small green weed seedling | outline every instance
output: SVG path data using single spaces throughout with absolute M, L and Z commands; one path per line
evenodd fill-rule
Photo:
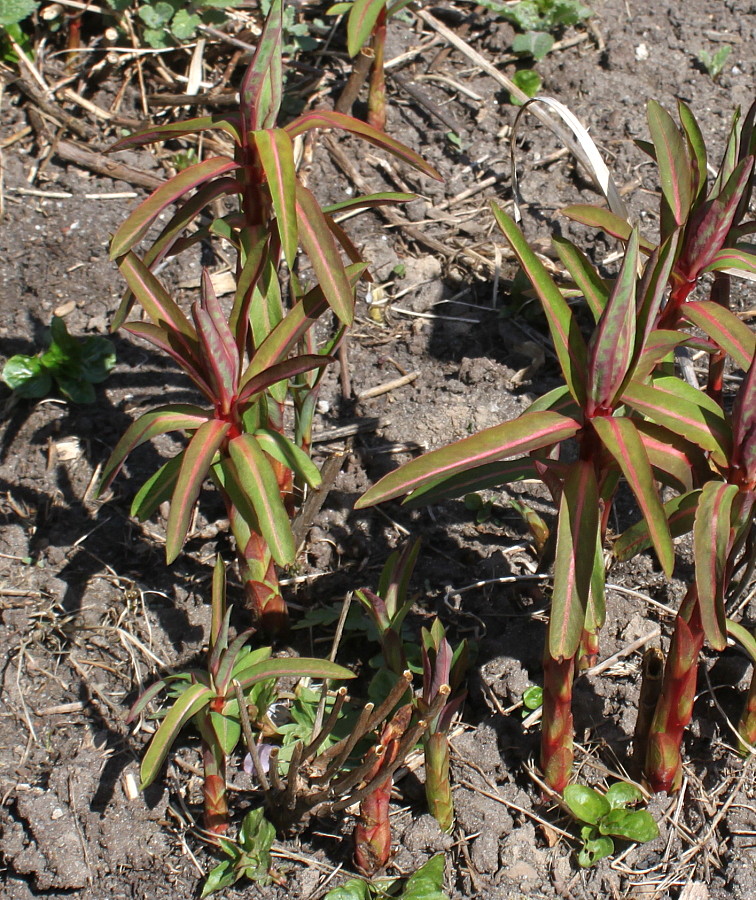
M 104 381 L 115 365 L 116 357 L 112 342 L 106 338 L 99 336 L 76 338 L 69 334 L 63 319 L 56 316 L 52 320 L 48 350 L 35 356 L 15 355 L 6 362 L 2 372 L 2 380 L 22 399 L 37 399 L 47 396 L 55 385 L 65 397 L 76 403 L 93 403 L 95 399 L 94 385 Z
M 698 51 L 696 55 L 697 60 L 714 81 L 719 78 L 732 51 L 732 46 L 725 44 L 713 53 L 703 49 Z
M 541 708 L 543 704 L 543 688 L 536 685 L 532 685 L 525 690 L 522 695 L 522 705 L 523 703 L 522 717 L 525 718 L 536 710 Z
M 227 858 L 212 869 L 208 874 L 202 888 L 201 898 L 206 897 L 243 879 L 266 887 L 273 881 L 279 882 L 283 881 L 272 867 L 271 849 L 275 836 L 275 830 L 272 824 L 265 819 L 263 808 L 257 808 L 247 813 L 242 821 L 236 842 L 224 837 L 218 838 L 218 845 Z
M 182 0 L 147 0 L 147 2 L 135 2 L 135 0 L 107 0 L 108 5 L 116 15 L 127 10 L 135 11 L 137 20 L 142 26 L 141 35 L 146 44 L 153 48 L 158 49 L 180 45 L 197 37 L 197 28 L 202 25 L 220 25 L 227 19 L 223 9 L 237 7 L 243 5 L 242 0 L 191 0 L 187 3 Z
M 351 879 L 341 886 L 332 889 L 325 895 L 324 900 L 390 900 L 449 900 L 443 890 L 444 872 L 444 854 L 438 854 L 429 860 L 407 879 L 374 879 L 370 881 L 358 878 Z
M 644 843 L 655 839 L 659 834 L 658 827 L 648 810 L 627 808 L 640 802 L 644 798 L 641 792 L 635 785 L 625 782 L 617 782 L 609 787 L 604 795 L 592 788 L 577 784 L 568 785 L 564 791 L 564 800 L 575 819 L 581 824 L 580 835 L 582 846 L 578 854 L 578 863 L 584 867 L 590 867 L 602 859 L 614 854 L 614 838 L 636 843 Z
M 9 64 L 14 64 L 18 62 L 18 55 L 12 44 L 14 42 L 28 55 L 32 54 L 31 42 L 25 31 L 21 28 L 21 23 L 30 17 L 42 4 L 36 0 L 0 0 L 0 59 Z

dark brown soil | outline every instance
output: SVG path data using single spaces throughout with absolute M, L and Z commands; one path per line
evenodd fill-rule
M 454 50 L 437 70 L 472 91 L 477 100 L 440 81 L 420 80 L 443 42 L 400 69 L 457 126 L 463 150 L 456 150 L 440 120 L 390 80 L 389 132 L 421 151 L 445 175 L 443 186 L 405 171 L 381 169 L 373 156 L 340 140 L 361 175 L 381 190 L 406 183 L 421 195 L 407 215 L 449 252 L 430 251 L 370 214 L 348 223 L 389 299 L 385 307 L 362 297 L 348 352 L 354 394 L 414 371 L 413 382 L 364 402 L 344 402 L 335 372 L 328 376 L 317 427 L 324 432 L 354 421 L 365 424 L 309 537 L 296 575 L 287 591 L 296 611 L 339 601 L 349 589 L 375 585 L 388 553 L 411 533 L 424 539 L 415 581 L 417 621 L 438 612 L 455 636 L 474 637 L 479 650 L 462 722 L 453 740 L 457 830 L 445 838 L 425 811 L 417 773 L 399 782 L 393 821 L 396 853 L 389 873 L 410 873 L 437 850 L 447 850 L 447 891 L 451 897 L 756 899 L 756 802 L 751 767 L 735 754 L 723 712 L 736 717 L 749 666 L 734 650 L 710 659 L 686 748 L 685 784 L 681 797 L 650 802 L 662 837 L 582 872 L 569 845 L 540 821 L 569 824 L 547 805 L 525 770 L 536 756 L 538 728 L 524 729 L 517 704 L 525 687 L 539 680 L 544 617 L 534 582 L 496 580 L 532 574 L 536 561 L 525 530 L 501 493 L 490 521 L 478 525 L 460 501 L 411 514 L 397 505 L 356 513 L 351 506 L 362 491 L 419 446 L 430 449 L 515 416 L 559 378 L 537 317 L 508 318 L 508 289 L 493 287 L 498 259 L 503 280 L 512 274 L 487 204 L 511 200 L 507 136 L 515 111 L 498 85 Z M 146 738 L 123 723 L 129 704 L 157 672 L 192 661 L 208 639 L 210 566 L 217 550 L 232 558 L 217 498 L 207 495 L 187 550 L 171 568 L 164 566 L 162 518 L 141 527 L 127 515 L 132 495 L 171 442 L 140 447 L 108 496 L 98 500 L 94 489 L 101 466 L 129 422 L 146 407 L 191 396 L 182 376 L 145 346 L 116 335 L 118 366 L 89 408 L 53 398 L 34 404 L 8 402 L 0 436 L 0 660 L 0 867 L 3 898 L 191 898 L 215 857 L 190 827 L 199 811 L 198 747 L 189 736 L 159 783 L 135 799 L 127 799 L 126 778 L 136 775 Z M 653 97 L 671 110 L 678 97 L 691 104 L 717 160 L 735 106 L 749 107 L 756 81 L 756 6 L 748 0 L 639 3 L 634 0 L 594 0 L 595 28 L 581 41 L 541 61 L 545 92 L 565 102 L 591 131 L 636 214 L 653 223 L 658 185 L 633 139 L 646 137 L 645 102 Z M 1 152 L 4 211 L 0 236 L 0 351 L 3 357 L 37 350 L 53 313 L 63 315 L 72 334 L 106 334 L 122 287 L 106 251 L 110 235 L 136 200 L 105 197 L 134 188 L 64 163 L 55 151 L 55 124 L 47 124 L 51 143 L 26 137 Z M 626 766 L 635 716 L 639 659 L 637 652 L 577 684 L 575 701 L 580 779 L 593 785 Z M 555 229 L 581 234 L 556 213 L 567 202 L 598 200 L 586 177 L 566 157 L 538 166 L 559 145 L 527 116 L 520 160 L 528 237 L 542 239 Z M 641 595 L 611 590 L 602 659 L 659 626 L 667 636 L 683 581 L 667 582 L 649 557 L 611 569 L 610 583 Z M 240 885 L 226 896 L 320 898 L 335 866 L 350 867 L 350 820 L 317 822 L 296 840 L 275 845 L 286 888 Z M 480 7 L 466 39 L 493 63 L 508 51 L 512 30 Z M 348 183 L 323 145 L 316 145 L 310 181 L 324 202 L 342 198 Z M 34 104 L 11 84 L 1 96 L 0 142 L 34 121 Z M 716 50 L 724 41 L 734 48 L 717 83 L 695 61 L 699 49 Z M 420 43 L 427 35 L 392 24 L 388 58 Z M 95 88 L 73 85 L 107 108 L 119 84 L 115 69 Z M 200 260 L 186 258 L 163 273 L 176 287 L 198 276 Z M 237 757 L 229 772 L 241 807 L 255 798 Z M 122 155 L 122 161 L 162 176 L 156 160 L 148 152 Z M 615 249 L 599 237 L 579 235 L 597 261 Z M 433 10 L 455 29 L 472 7 Z M 498 182 L 460 202 L 453 198 L 493 174 Z M 736 283 L 738 306 L 753 305 L 754 288 Z M 138 93 L 127 90 L 123 112 L 138 117 Z M 523 486 L 534 506 L 551 515 L 544 498 Z M 742 621 L 753 626 L 756 604 L 752 598 Z M 82 121 L 82 109 L 64 100 L 63 108 Z M 344 443 L 323 441 L 322 459 Z M 103 147 L 113 137 L 92 121 Z M 55 82 L 56 61 L 45 72 Z

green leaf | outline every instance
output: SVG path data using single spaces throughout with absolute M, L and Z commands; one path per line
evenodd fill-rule
M 615 847 L 611 838 L 606 836 L 601 836 L 586 840 L 583 846 L 578 853 L 577 858 L 578 864 L 582 867 L 587 868 L 593 866 L 602 859 L 611 856 L 614 852 Z
M 606 209 L 590 205 L 577 204 L 562 208 L 560 212 L 568 218 L 591 227 L 599 228 L 611 236 L 624 241 L 628 240 L 632 231 L 632 227 L 628 221 Z M 640 236 L 639 245 L 642 252 L 649 254 L 655 249 L 653 244 Z
M 95 336 L 84 339 L 80 346 L 79 363 L 80 376 L 85 380 L 93 384 L 101 383 L 106 379 L 116 364 L 116 355 L 113 344 L 109 339 L 99 336 Z
M 664 376 L 655 379 L 652 386 L 643 385 L 631 380 L 622 394 L 622 401 L 653 421 L 684 437 L 710 453 L 715 463 L 723 467 L 727 466 L 732 446 L 732 437 L 721 408 L 703 392 L 673 376 Z
M 619 781 L 611 785 L 606 792 L 605 796 L 609 804 L 612 809 L 621 808 L 638 803 L 643 799 L 643 795 L 640 789 L 635 785 L 628 782 Z
M 628 242 L 622 266 L 593 335 L 589 349 L 589 394 L 596 406 L 606 410 L 613 409 L 615 400 L 626 378 L 635 349 L 636 291 L 636 276 L 638 261 L 638 231 L 634 229 Z
M 526 412 L 519 418 L 487 429 L 475 435 L 429 453 L 388 474 L 356 501 L 355 508 L 359 509 L 394 498 L 436 481 L 499 459 L 516 456 L 554 444 L 573 436 L 582 427 L 577 421 L 550 411 Z
M 678 99 L 677 104 L 679 117 L 687 142 L 690 158 L 692 162 L 693 192 L 694 200 L 704 195 L 707 181 L 707 153 L 703 135 L 696 119 L 689 107 L 683 101 Z
M 578 784 L 570 784 L 565 787 L 563 795 L 564 800 L 575 818 L 590 825 L 595 825 L 610 812 L 611 808 L 607 799 L 595 790 L 586 786 Z
M 586 460 L 579 460 L 571 465 L 565 480 L 559 509 L 553 591 L 549 628 L 549 653 L 555 660 L 572 659 L 579 646 L 589 600 L 595 553 L 585 551 L 596 546 L 599 523 L 598 489 L 593 464 Z
M 168 501 L 173 492 L 183 457 L 183 451 L 163 465 L 144 483 L 135 496 L 131 504 L 130 514 L 142 522 L 150 518 L 163 502 Z
M 619 465 L 634 495 L 649 529 L 649 533 L 658 559 L 666 575 L 670 578 L 674 565 L 674 549 L 665 514 L 655 486 L 649 459 L 637 430 L 631 420 L 626 418 L 605 418 L 597 417 L 592 421 L 600 440 Z
M 693 533 L 696 583 L 703 630 L 713 648 L 721 651 L 726 648 L 726 630 L 724 605 L 725 581 L 729 553 L 731 548 L 731 526 L 733 503 L 739 492 L 737 485 L 712 482 L 708 482 L 703 488 L 696 512 Z
M 301 243 L 311 263 L 320 287 L 327 302 L 342 323 L 350 325 L 354 316 L 354 293 L 337 245 L 326 219 L 313 194 L 297 181 L 296 188 L 296 209 Z
M 182 42 L 190 40 L 195 36 L 197 28 L 202 24 L 202 20 L 200 16 L 191 13 L 185 9 L 179 9 L 175 14 L 170 24 L 170 28 L 173 35 L 178 41 Z
M 756 352 L 756 336 L 746 324 L 730 310 L 712 301 L 698 301 L 684 303 L 681 310 L 683 317 L 703 331 L 725 352 L 731 357 L 740 369 L 748 370 Z
M 210 711 L 209 715 L 212 724 L 213 730 L 217 737 L 222 750 L 228 757 L 233 752 L 237 745 L 241 736 L 241 726 L 239 720 L 217 712 Z
M 271 0 L 262 34 L 257 42 L 257 48 L 245 74 L 240 91 L 240 102 L 244 133 L 273 127 L 277 119 L 281 103 L 283 77 L 281 56 L 283 23 L 283 0 Z
M 14 25 L 21 22 L 33 13 L 41 4 L 32 0 L 0 0 L 0 26 L 4 27 Z
M 129 427 L 114 449 L 105 466 L 98 493 L 102 493 L 117 474 L 129 453 L 144 442 L 160 435 L 179 430 L 195 430 L 208 420 L 207 413 L 200 408 L 192 405 L 181 405 L 177 404 L 158 408 L 144 414 Z
M 445 857 L 442 852 L 432 857 L 409 877 L 400 896 L 401 900 L 449 900 L 443 890 Z
M 673 119 L 656 101 L 652 100 L 648 103 L 647 111 L 649 128 L 656 153 L 662 192 L 677 225 L 683 225 L 687 220 L 692 205 L 692 191 L 691 170 L 687 145 Z
M 211 179 L 222 175 L 239 167 L 238 163 L 228 157 L 213 157 L 186 168 L 157 189 L 131 213 L 118 229 L 111 242 L 110 251 L 110 259 L 117 259 L 125 254 L 144 237 L 150 226 L 163 210 L 190 190 L 199 187 Z
M 731 270 L 737 273 L 738 271 L 746 272 L 750 274 L 756 274 L 756 255 L 737 248 L 723 248 L 715 254 L 712 260 L 708 264 L 703 271 L 710 271 Z
M 262 536 L 267 543 L 274 559 L 278 565 L 284 566 L 292 564 L 296 556 L 296 548 L 287 511 L 282 500 L 279 485 L 272 467 L 261 447 L 253 435 L 243 434 L 229 441 L 228 450 L 238 478 L 238 482 L 253 506 Z
M 523 34 L 516 34 L 512 41 L 511 49 L 515 54 L 532 56 L 537 61 L 546 56 L 551 50 L 554 44 L 554 40 L 553 36 L 545 32 L 539 31 L 530 31 Z
M 586 398 L 586 375 L 588 368 L 587 350 L 577 324 L 565 299 L 539 259 L 529 246 L 513 219 L 493 202 L 491 207 L 498 224 L 511 246 L 540 299 L 548 322 L 555 350 L 566 382 L 577 403 L 582 406 Z
M 414 491 L 405 502 L 407 509 L 413 509 L 422 506 L 435 504 L 448 499 L 453 499 L 473 492 L 497 488 L 504 484 L 525 479 L 538 479 L 538 474 L 531 459 L 526 458 L 511 460 L 504 460 L 480 466 L 461 472 L 454 476 L 442 478 Z
M 200 897 L 203 898 L 224 888 L 231 886 L 237 882 L 241 876 L 241 872 L 236 870 L 234 859 L 224 860 L 212 869 L 208 874 L 202 887 Z
M 48 394 L 52 386 L 52 378 L 38 357 L 34 356 L 15 355 L 8 360 L 3 368 L 2 375 L 2 381 L 20 397 L 30 399 L 42 398 Z
M 323 900 L 370 900 L 373 896 L 370 886 L 364 879 L 354 878 L 349 880 L 342 885 L 328 891 Z
M 322 482 L 321 473 L 308 455 L 299 447 L 284 435 L 273 429 L 260 428 L 255 433 L 255 437 L 262 448 L 269 455 L 286 466 L 306 481 L 311 488 L 318 488 Z
M 334 112 L 319 110 L 305 114 L 287 125 L 285 129 L 293 138 L 313 128 L 333 128 L 349 132 L 383 149 L 433 178 L 443 180 L 441 175 L 417 153 L 408 147 L 369 125 L 349 116 Z
M 541 707 L 543 703 L 543 687 L 532 685 L 523 692 L 522 698 L 524 707 L 529 710 L 535 710 Z
M 542 79 L 539 73 L 532 69 L 519 69 L 512 75 L 512 81 L 526 96 L 531 98 L 537 95 L 542 85 Z M 519 106 L 523 106 L 523 101 L 510 92 L 509 97 L 509 101 L 512 105 Z
M 598 320 L 606 304 L 609 294 L 609 288 L 607 284 L 580 249 L 567 239 L 555 234 L 552 238 L 552 243 L 562 263 L 568 271 L 579 290 L 581 290 L 595 320 Z
M 272 678 L 286 677 L 346 680 L 354 678 L 355 674 L 348 669 L 327 660 L 314 658 L 289 658 L 270 659 L 259 662 L 240 673 L 239 681 L 242 689 L 246 690 L 259 682 Z
M 222 115 L 215 115 L 193 118 L 158 126 L 151 126 L 122 138 L 109 148 L 108 152 L 116 152 L 122 150 L 141 146 L 151 143 L 179 138 L 189 134 L 195 134 L 205 130 L 221 130 L 228 134 L 238 145 L 239 141 L 239 115 Z
M 638 843 L 643 843 L 653 840 L 659 836 L 658 826 L 651 815 L 647 810 L 631 810 L 614 808 L 598 822 L 598 828 L 602 835 L 610 835 Z
M 217 419 L 211 419 L 204 422 L 196 431 L 185 450 L 171 501 L 168 521 L 166 527 L 166 559 L 168 564 L 172 563 L 180 553 L 187 534 L 193 509 L 199 495 L 203 481 L 207 478 L 213 459 L 223 443 L 230 428 L 230 423 Z
M 700 495 L 699 489 L 677 496 L 666 502 L 663 507 L 672 537 L 678 537 L 691 531 L 693 527 L 695 512 Z M 652 545 L 647 522 L 642 519 L 622 533 L 613 546 L 611 550 L 618 561 L 626 561 L 648 548 Z
M 141 778 L 141 789 L 144 790 L 155 778 L 167 754 L 181 729 L 192 716 L 210 703 L 214 696 L 213 692 L 204 684 L 192 684 L 184 690 L 163 719 L 143 758 L 140 770 Z
M 284 255 L 290 270 L 293 270 L 298 246 L 297 212 L 296 208 L 297 184 L 292 140 L 284 129 L 270 129 L 252 133 L 254 142 L 268 183 Z
M 385 9 L 387 0 L 354 0 L 350 7 L 347 23 L 347 50 L 351 58 L 356 56 L 371 36 L 374 27 L 381 12 Z

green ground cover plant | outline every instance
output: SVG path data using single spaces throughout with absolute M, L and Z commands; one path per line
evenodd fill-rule
M 117 362 L 113 343 L 109 339 L 99 336 L 79 338 L 69 335 L 64 319 L 54 315 L 49 332 L 48 349 L 34 356 L 14 355 L 4 365 L 1 378 L 4 383 L 13 390 L 16 396 L 23 399 L 39 399 L 49 395 L 55 386 L 68 399 L 75 403 L 93 403 L 95 399 L 94 385 L 103 383 Z

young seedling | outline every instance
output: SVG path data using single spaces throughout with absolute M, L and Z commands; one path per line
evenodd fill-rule
M 603 794 L 589 787 L 577 784 L 568 785 L 564 791 L 564 801 L 577 822 L 581 823 L 580 834 L 582 845 L 577 858 L 580 866 L 589 867 L 615 852 L 614 838 L 636 843 L 643 843 L 653 840 L 659 836 L 658 826 L 647 810 L 627 808 L 638 804 L 644 797 L 636 786 L 626 782 L 616 782 Z
M 98 336 L 77 338 L 70 335 L 62 318 L 54 316 L 51 324 L 48 349 L 35 356 L 15 355 L 6 362 L 1 376 L 4 383 L 13 390 L 17 397 L 25 399 L 39 399 L 49 394 L 55 385 L 65 397 L 75 403 L 93 403 L 95 399 L 94 384 L 103 383 L 117 362 L 112 342 L 106 338 Z
M 184 726 L 191 722 L 201 734 L 204 772 L 204 821 L 206 830 L 215 836 L 224 834 L 228 825 L 228 808 L 226 792 L 226 763 L 239 742 L 242 732 L 242 716 L 249 718 L 248 705 L 263 713 L 275 698 L 274 686 L 277 678 L 287 676 L 327 679 L 349 679 L 355 676 L 351 671 L 327 660 L 299 658 L 272 659 L 269 647 L 253 650 L 246 644 L 254 629 L 247 629 L 229 641 L 230 607 L 226 607 L 225 568 L 218 558 L 213 576 L 211 629 L 206 668 L 168 675 L 144 692 L 131 709 L 127 721 L 133 722 L 161 692 L 167 691 L 172 701 L 150 743 L 141 763 L 141 789 L 145 788 L 155 780 L 168 753 Z
M 332 889 L 325 895 L 324 900 L 387 900 L 391 898 L 398 900 L 449 900 L 443 890 L 444 874 L 444 854 L 437 854 L 425 863 L 402 884 L 401 879 L 391 878 L 374 879 L 369 881 L 362 879 L 350 879 L 342 885 Z
M 177 430 L 191 435 L 184 450 L 164 464 L 137 493 L 131 512 L 144 521 L 165 501 L 171 501 L 166 531 L 166 554 L 169 564 L 180 554 L 202 485 L 210 477 L 226 503 L 250 610 L 267 632 L 279 632 L 287 628 L 287 613 L 275 567 L 293 564 L 297 549 L 290 523 L 303 488 L 318 486 L 321 476 L 309 457 L 307 440 L 320 373 L 327 365 L 353 315 L 355 283 L 366 270 L 348 236 L 297 177 L 294 146 L 298 140 L 317 127 L 344 130 L 391 153 L 430 176 L 439 177 L 416 153 L 366 124 L 326 110 L 306 113 L 283 127 L 276 127 L 282 92 L 282 0 L 273 0 L 264 29 L 241 87 L 239 112 L 152 127 L 118 141 L 113 151 L 218 130 L 234 143 L 234 155 L 208 158 L 179 172 L 136 208 L 113 236 L 110 252 L 129 285 L 112 327 L 122 326 L 136 300 L 150 321 L 129 321 L 125 330 L 148 341 L 176 362 L 207 404 L 164 405 L 143 415 L 126 432 L 105 466 L 101 490 L 111 482 L 134 447 L 159 435 Z M 236 288 L 230 312 L 218 300 L 210 274 L 204 271 L 200 295 L 188 317 L 152 272 L 162 260 L 213 236 L 226 241 L 236 258 Z M 225 198 L 235 199 L 236 209 L 183 236 L 207 206 Z M 141 259 L 134 250 L 164 210 L 175 203 L 178 208 Z M 411 195 L 388 193 L 350 200 L 337 205 L 339 211 L 410 199 Z M 312 329 L 329 308 L 339 322 L 335 335 L 318 347 Z M 318 283 L 307 291 L 297 275 L 301 245 Z M 288 433 L 283 410 L 291 397 L 296 412 L 292 438 Z
M 265 818 L 261 807 L 247 813 L 242 821 L 236 842 L 222 837 L 218 839 L 218 845 L 227 858 L 212 869 L 205 879 L 200 896 L 204 898 L 243 879 L 264 887 L 272 882 L 283 883 L 283 879 L 272 867 L 271 849 L 275 836 L 275 829 Z

